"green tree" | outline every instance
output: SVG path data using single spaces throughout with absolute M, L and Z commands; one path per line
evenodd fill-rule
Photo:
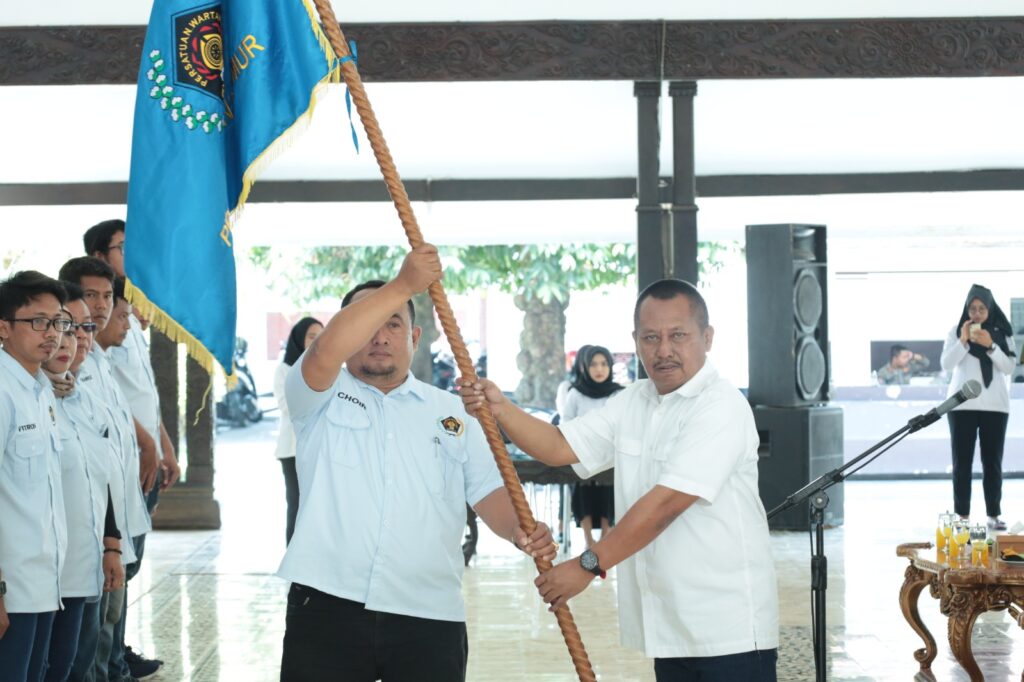
M 531 244 L 442 247 L 440 252 L 445 263 L 444 288 L 453 294 L 494 287 L 512 295 L 515 305 L 525 313 L 517 363 L 523 377 L 515 392 L 519 403 L 553 408 L 557 387 L 564 375 L 565 312 L 573 291 L 592 290 L 606 285 L 635 283 L 636 265 L 635 247 L 631 244 Z M 326 246 L 289 254 L 260 247 L 251 251 L 252 262 L 277 275 L 280 283 L 300 306 L 324 296 L 339 298 L 358 282 L 370 279 L 388 279 L 396 275 L 407 249 L 403 247 L 364 247 Z M 414 299 L 418 323 L 425 327 L 419 352 L 414 360 L 414 374 L 424 380 L 430 380 L 430 346 L 438 333 L 433 324 L 433 307 L 425 294 Z M 700 244 L 699 254 L 702 275 L 720 269 L 724 252 L 738 248 L 734 245 L 708 242 Z
M 459 266 L 445 272 L 445 283 L 452 282 L 457 289 L 465 290 L 488 284 L 513 295 L 514 303 L 524 314 L 519 353 L 516 359 L 522 378 L 515 394 L 519 403 L 553 408 L 557 387 L 565 375 L 564 363 L 565 311 L 569 304 L 572 291 L 589 290 L 612 284 L 626 284 L 635 280 L 635 247 L 629 244 L 531 244 L 527 245 L 498 245 L 465 247 L 460 251 Z

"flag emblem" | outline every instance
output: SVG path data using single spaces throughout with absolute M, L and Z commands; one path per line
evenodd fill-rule
M 223 44 L 220 9 L 220 3 L 214 3 L 203 7 L 195 8 L 173 16 L 175 43 L 178 51 L 175 57 L 175 80 L 178 85 L 197 88 L 219 99 L 223 99 Z

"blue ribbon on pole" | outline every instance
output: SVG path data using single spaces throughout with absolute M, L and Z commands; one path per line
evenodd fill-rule
M 357 153 L 359 153 L 359 143 L 352 117 L 352 107 L 350 91 L 346 85 L 345 98 L 353 143 Z M 350 54 L 341 58 L 338 62 L 339 67 L 346 62 L 351 61 L 358 65 L 358 52 L 355 40 L 348 41 L 350 49 Z

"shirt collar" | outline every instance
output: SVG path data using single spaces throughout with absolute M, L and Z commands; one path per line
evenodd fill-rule
M 6 351 L 0 349 L 0 365 L 13 375 L 18 382 L 25 388 L 31 390 L 46 386 L 50 382 L 40 369 L 34 377 L 25 368 Z
M 107 351 L 102 348 L 99 343 L 96 343 L 95 340 L 90 351 L 90 354 L 94 354 L 98 357 L 105 358 L 107 357 Z
M 412 395 L 421 401 L 425 401 L 425 384 L 417 379 L 416 379 L 410 369 L 404 382 L 387 394 L 387 396 L 397 396 Z M 368 384 L 349 372 L 346 366 L 343 371 L 348 372 L 354 380 L 367 389 L 378 393 L 384 395 L 380 390 L 373 386 Z

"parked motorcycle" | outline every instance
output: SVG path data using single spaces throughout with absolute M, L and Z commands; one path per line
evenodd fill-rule
M 456 378 L 458 373 L 454 357 L 449 352 L 433 352 L 432 357 L 432 384 L 440 389 L 451 392 L 457 392 Z M 487 378 L 487 356 L 484 352 L 473 365 L 478 377 Z
M 234 358 L 235 371 L 237 378 L 236 385 L 216 404 L 216 415 L 217 419 L 228 424 L 232 427 L 240 428 L 262 420 L 263 414 L 259 406 L 255 382 L 246 360 L 247 346 L 245 339 L 237 337 Z

